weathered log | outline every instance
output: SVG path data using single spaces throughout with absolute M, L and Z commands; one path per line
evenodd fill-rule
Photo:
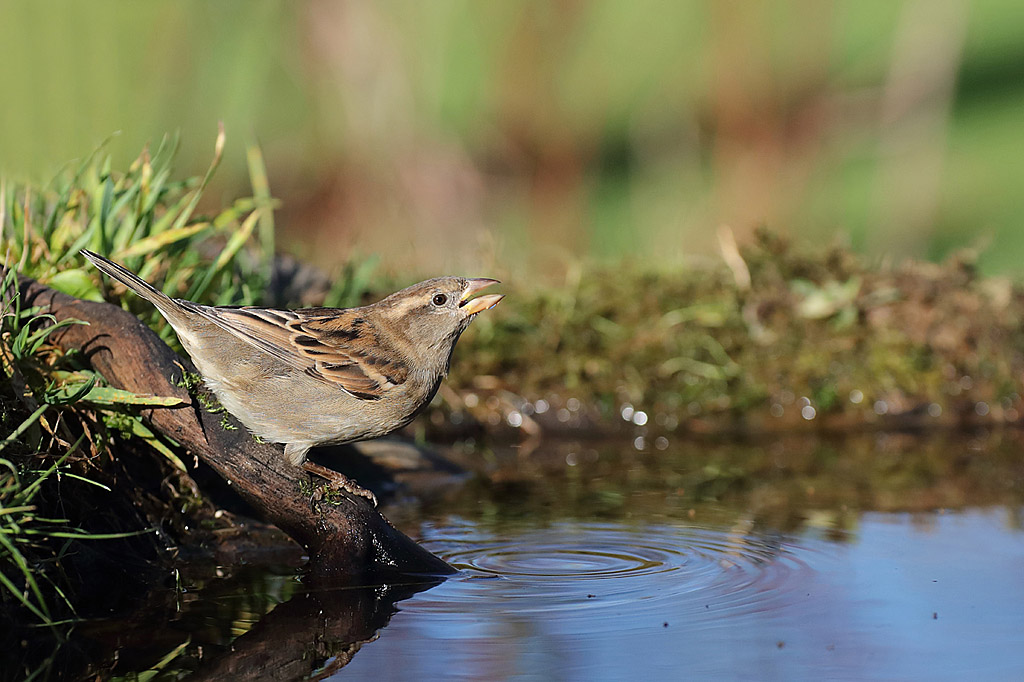
M 182 384 L 183 371 L 196 372 L 190 360 L 180 357 L 134 315 L 112 304 L 81 300 L 57 291 L 28 278 L 19 278 L 19 288 L 25 305 L 41 306 L 58 319 L 84 320 L 89 325 L 71 325 L 55 332 L 50 338 L 63 349 L 79 348 L 91 364 L 113 387 L 138 393 L 177 397 L 188 402 L 184 407 L 147 409 L 141 414 L 153 428 L 180 443 L 223 477 L 255 511 L 308 549 L 310 571 L 318 575 L 359 579 L 369 574 L 388 573 L 446 575 L 454 569 L 393 527 L 365 498 L 329 488 L 286 463 L 278 445 L 259 442 L 242 427 L 227 429 L 220 424 L 225 414 L 207 412 Z

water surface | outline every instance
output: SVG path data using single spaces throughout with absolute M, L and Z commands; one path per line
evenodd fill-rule
M 418 679 L 552 679 L 575 680 L 669 679 L 709 677 L 755 679 L 1020 679 L 1024 664 L 1024 532 L 1010 526 L 1004 509 L 972 509 L 924 517 L 906 514 L 864 514 L 857 532 L 841 542 L 812 533 L 799 535 L 689 526 L 564 523 L 495 537 L 462 521 L 425 528 L 426 545 L 463 570 L 456 578 L 401 603 L 382 638 L 364 648 L 339 678 Z
M 453 450 L 478 475 L 422 489 L 384 509 L 397 524 L 459 570 L 444 582 L 412 578 L 399 584 L 341 587 L 310 584 L 290 565 L 252 559 L 250 564 L 210 567 L 182 565 L 178 582 L 158 586 L 137 611 L 79 625 L 58 656 L 76 662 L 77 677 L 193 679 L 557 680 L 688 679 L 1024 679 L 1024 460 L 1017 434 L 924 440 L 885 434 L 833 441 L 805 439 L 742 443 L 681 443 L 637 449 L 635 440 L 613 443 L 552 442 L 530 452 L 522 448 Z

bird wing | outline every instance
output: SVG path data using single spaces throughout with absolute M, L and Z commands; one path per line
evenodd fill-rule
M 379 400 L 389 389 L 406 382 L 409 369 L 394 349 L 387 345 L 373 325 L 368 322 L 358 309 L 309 309 L 292 311 L 252 307 L 213 307 L 193 305 L 189 307 L 218 326 L 290 366 L 330 385 L 339 387 L 355 397 L 364 400 Z

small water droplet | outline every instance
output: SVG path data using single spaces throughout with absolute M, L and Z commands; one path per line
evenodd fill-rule
M 523 422 L 523 418 L 522 414 L 516 411 L 512 411 L 507 415 L 506 420 L 509 426 L 514 428 L 518 428 L 522 426 Z
M 646 441 L 643 436 L 639 436 L 633 440 L 633 445 L 636 450 L 641 451 L 646 448 Z
M 549 410 L 550 406 L 548 402 L 544 399 L 540 399 L 535 402 L 534 407 L 537 414 L 544 414 Z
M 573 412 L 580 410 L 581 404 L 579 400 L 575 398 L 569 398 L 566 403 L 567 408 Z
M 873 406 L 874 412 L 879 415 L 885 415 L 888 411 L 888 407 L 887 403 L 883 400 L 877 400 Z
M 625 421 L 631 421 L 635 411 L 631 404 L 626 403 L 621 407 L 620 412 L 621 417 Z
M 633 423 L 638 426 L 643 426 L 647 424 L 648 420 L 648 416 L 646 412 L 642 411 L 637 411 L 633 414 L 632 419 Z
M 942 415 L 942 407 L 937 403 L 933 403 L 929 404 L 927 410 L 930 417 L 936 418 Z
M 984 402 L 978 402 L 975 406 L 975 412 L 980 416 L 988 416 L 990 409 L 988 404 Z
M 849 399 L 851 403 L 856 404 L 860 404 L 864 400 L 864 396 L 863 392 L 858 389 L 853 389 L 849 395 Z
M 770 408 L 770 414 L 774 417 L 782 417 L 784 414 L 784 407 L 779 403 L 773 403 Z
M 809 421 L 814 419 L 816 415 L 816 411 L 814 407 L 810 405 L 806 405 L 801 408 L 801 415 L 804 419 Z
M 469 393 L 464 396 L 463 401 L 466 406 L 470 408 L 476 407 L 479 403 L 479 397 L 474 393 Z

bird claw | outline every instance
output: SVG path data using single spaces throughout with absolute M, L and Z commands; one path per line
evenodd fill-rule
M 347 492 L 352 495 L 366 498 L 375 509 L 378 505 L 377 498 L 373 492 L 360 486 L 348 477 L 341 473 L 306 460 L 302 465 L 305 470 L 310 473 L 318 476 L 326 481 L 330 487 Z

